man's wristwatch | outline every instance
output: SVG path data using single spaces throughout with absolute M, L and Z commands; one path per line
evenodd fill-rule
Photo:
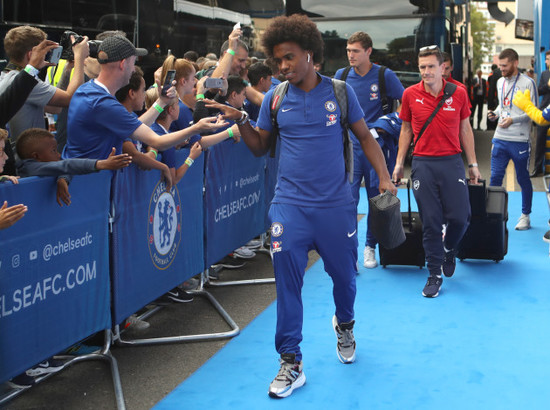
M 242 114 L 240 119 L 235 121 L 238 125 L 243 125 L 247 122 L 249 121 L 249 116 L 248 112 L 244 111 L 241 111 Z

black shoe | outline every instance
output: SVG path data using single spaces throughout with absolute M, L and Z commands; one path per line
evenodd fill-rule
M 543 174 L 542 170 L 538 169 L 535 169 L 535 170 L 531 172 L 530 177 L 530 178 L 539 177 L 537 176 L 542 176 Z
M 21 389 L 33 386 L 35 383 L 35 378 L 30 376 L 25 373 L 21 373 L 21 374 L 13 378 L 6 383 L 11 387 Z
M 163 296 L 165 296 L 170 300 L 177 303 L 185 303 L 193 301 L 193 296 L 190 294 L 176 287 L 168 292 Z
M 424 288 L 422 294 L 424 297 L 433 298 L 437 297 L 442 284 L 442 278 L 437 276 L 430 275 Z
M 446 277 L 452 277 L 455 271 L 456 265 L 456 253 L 453 249 L 449 251 L 445 251 L 444 261 L 442 265 L 442 269 L 443 273 Z
M 544 234 L 543 239 L 544 241 L 550 243 L 550 230 L 548 231 Z

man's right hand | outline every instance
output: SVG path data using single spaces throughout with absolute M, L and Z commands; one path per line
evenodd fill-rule
M 30 65 L 39 70 L 46 66 L 51 66 L 56 64 L 49 63 L 45 61 L 45 55 L 51 50 L 59 46 L 59 44 L 53 41 L 45 39 L 40 43 L 36 46 L 32 48 L 29 63 Z
M 239 39 L 242 35 L 242 29 L 240 28 L 235 28 L 230 34 L 228 39 L 229 41 L 229 48 L 233 50 L 234 51 L 236 51 L 238 45 L 238 41 Z

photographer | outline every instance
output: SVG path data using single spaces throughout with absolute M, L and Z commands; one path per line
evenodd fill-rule
M 84 61 L 89 52 L 86 36 L 80 42 L 73 45 L 73 49 L 75 65 L 74 72 L 66 91 L 58 89 L 40 80 L 38 82 L 19 111 L 9 122 L 11 137 L 16 138 L 20 133 L 29 128 L 45 128 L 44 117 L 44 110 L 45 106 L 62 107 L 67 107 L 74 93 L 83 82 L 83 71 Z M 21 26 L 9 30 L 4 39 L 4 46 L 9 62 L 0 79 L 0 92 L 4 91 L 13 81 L 18 72 L 24 69 L 30 61 L 33 48 L 47 38 L 47 34 L 38 28 L 27 26 Z M 30 74 L 37 74 L 37 70 Z

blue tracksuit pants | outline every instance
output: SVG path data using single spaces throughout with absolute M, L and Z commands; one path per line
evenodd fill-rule
M 504 175 L 510 159 L 513 161 L 516 172 L 517 181 L 521 188 L 522 196 L 522 213 L 527 215 L 531 213 L 532 207 L 533 189 L 529 174 L 530 142 L 517 142 L 505 141 L 498 139 L 493 139 L 493 145 L 491 155 L 491 173 L 490 186 L 501 186 L 503 181 Z
M 356 292 L 357 252 L 356 209 L 353 202 L 347 205 L 339 207 L 318 208 L 276 203 L 272 204 L 269 213 L 271 223 L 271 245 L 277 292 L 277 322 L 275 340 L 276 349 L 279 354 L 286 353 L 296 353 L 296 360 L 301 361 L 302 355 L 299 344 L 302 340 L 303 312 L 302 295 L 303 280 L 308 259 L 309 250 L 315 249 L 322 258 L 325 270 L 333 280 L 333 296 L 336 309 L 335 313 L 339 323 L 354 320 L 354 304 Z
M 441 275 L 441 268 L 444 258 L 444 245 L 448 250 L 455 249 L 462 238 L 469 224 L 470 214 L 470 207 L 468 190 L 463 163 L 460 154 L 450 156 L 438 157 L 413 157 L 411 175 L 413 191 L 419 210 L 420 217 L 423 225 L 423 244 L 426 256 L 427 266 L 431 275 Z M 444 243 L 442 239 L 442 227 L 445 223 L 447 226 Z

